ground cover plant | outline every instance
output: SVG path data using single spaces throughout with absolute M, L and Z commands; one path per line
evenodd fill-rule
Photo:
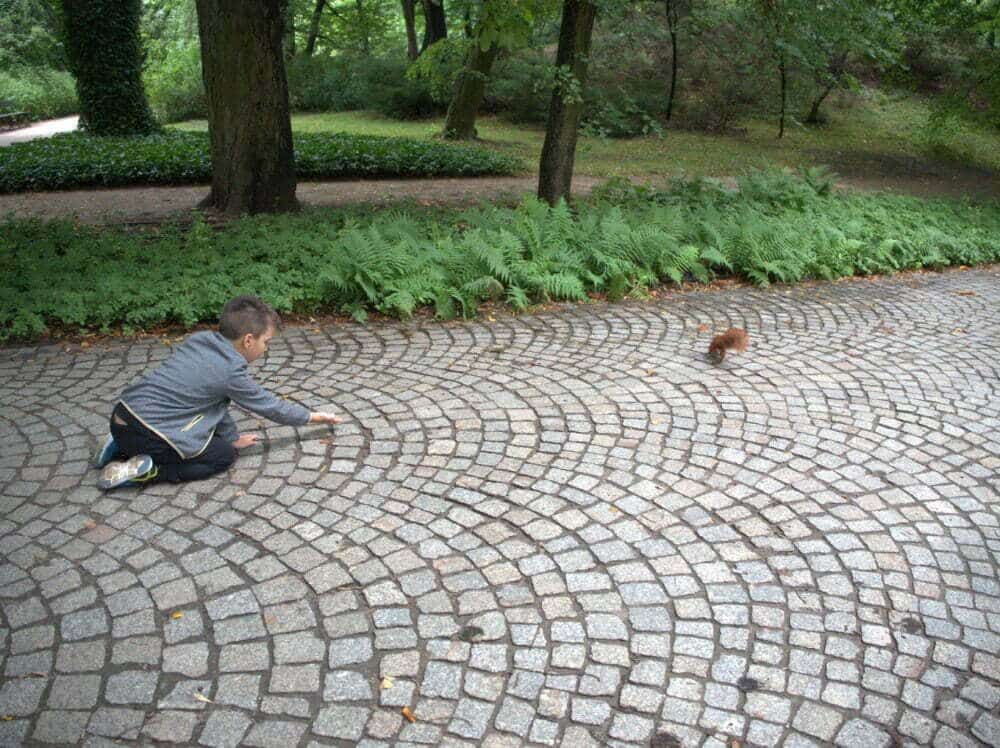
M 514 208 L 307 211 L 302 214 L 238 219 L 217 230 L 200 221 L 188 228 L 168 227 L 145 233 L 77 226 L 68 222 L 11 221 L 0 226 L 0 340 L 36 338 L 50 328 L 135 330 L 168 323 L 188 325 L 213 318 L 224 300 L 237 293 L 257 293 L 283 312 L 343 311 L 360 320 L 373 311 L 404 318 L 425 307 L 440 317 L 473 316 L 483 301 L 505 302 L 516 311 L 549 300 L 583 300 L 598 293 L 614 300 L 659 284 L 731 274 L 762 284 L 1000 261 L 1000 205 L 836 192 L 827 174 L 814 170 L 797 177 L 766 171 L 741 178 L 738 192 L 701 180 L 676 182 L 670 190 L 637 187 L 627 182 L 612 182 L 573 212 L 563 203 L 554 208 L 530 199 Z
M 211 163 L 206 133 L 168 130 L 152 136 L 136 138 L 94 137 L 77 132 L 12 145 L 0 150 L 0 192 L 150 184 L 174 184 L 207 182 L 211 180 Z M 296 172 L 301 179 L 396 177 L 469 176 L 513 173 L 524 167 L 512 156 L 480 148 L 429 141 L 338 133 L 298 133 L 295 138 Z

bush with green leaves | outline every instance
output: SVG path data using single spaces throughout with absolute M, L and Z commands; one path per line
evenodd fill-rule
M 0 72 L 0 113 L 25 112 L 28 120 L 34 120 L 65 116 L 72 114 L 77 110 L 77 100 L 74 80 L 69 72 L 42 67 L 14 67 Z
M 0 193 L 26 191 L 143 184 L 176 184 L 209 182 L 211 178 L 211 161 L 207 133 L 169 131 L 152 136 L 136 138 L 91 137 L 76 132 L 9 146 L 0 150 Z M 512 157 L 480 148 L 431 141 L 358 135 L 299 133 L 294 139 L 297 176 L 304 179 L 455 176 L 471 176 L 514 173 L 523 167 Z
M 179 42 L 161 51 L 162 57 L 155 64 L 147 66 L 144 72 L 144 82 L 150 105 L 159 121 L 166 123 L 207 117 L 207 102 L 202 75 L 200 46 L 197 40 L 186 42 Z
M 335 57 L 323 56 L 299 56 L 290 61 L 287 68 L 290 102 L 294 111 L 333 111 L 372 110 L 394 119 L 419 119 L 440 113 L 445 105 L 435 101 L 428 81 L 407 78 L 407 61 L 398 55 L 381 57 L 344 54 Z
M 531 198 L 515 208 L 495 207 L 428 211 L 312 210 L 296 215 L 246 217 L 215 230 L 199 220 L 189 229 L 171 228 L 143 233 L 78 226 L 69 222 L 14 221 L 0 226 L 0 340 L 31 339 L 53 327 L 134 330 L 169 323 L 188 325 L 213 319 L 226 299 L 240 293 L 258 294 L 282 311 L 340 310 L 362 320 L 372 311 L 404 317 L 429 306 L 440 317 L 473 316 L 484 301 L 505 302 L 517 311 L 548 300 L 582 300 L 595 293 L 616 299 L 662 283 L 732 274 L 763 284 L 1000 260 L 1000 206 L 830 192 L 828 174 L 812 173 L 807 180 L 779 174 L 750 174 L 735 192 L 706 181 L 684 182 L 665 192 L 616 181 L 574 212 L 562 204 L 552 208 Z

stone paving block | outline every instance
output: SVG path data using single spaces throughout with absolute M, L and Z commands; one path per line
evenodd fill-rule
M 889 745 L 896 741 L 950 747 L 1000 743 L 996 491 L 999 413 L 989 373 L 1000 352 L 983 332 L 1000 324 L 996 270 L 982 269 L 829 284 L 669 295 L 638 304 L 557 307 L 540 314 L 458 324 L 430 322 L 284 329 L 259 367 L 266 385 L 293 399 L 335 403 L 346 419 L 332 431 L 265 424 L 267 444 L 244 454 L 229 473 L 204 482 L 101 494 L 86 459 L 105 430 L 109 396 L 169 352 L 151 341 L 107 342 L 70 353 L 54 346 L 0 350 L 0 392 L 19 429 L 0 458 L 0 673 L 0 744 L 50 741 L 98 746 L 155 741 L 186 745 L 425 745 L 462 746 L 691 744 L 727 748 L 731 739 L 764 746 Z M 712 367 L 698 353 L 720 324 L 748 327 L 752 347 Z M 399 712 L 404 705 L 418 714 L 412 725 Z

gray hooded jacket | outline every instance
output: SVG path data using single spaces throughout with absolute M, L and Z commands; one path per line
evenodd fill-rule
M 140 422 L 167 442 L 184 460 L 195 457 L 202 453 L 214 435 L 232 442 L 239 436 L 236 427 L 228 412 L 230 401 L 256 414 L 281 424 L 299 426 L 309 423 L 309 411 L 302 406 L 280 399 L 260 386 L 250 375 L 247 362 L 224 336 L 217 332 L 204 331 L 193 334 L 177 347 L 167 361 L 124 390 L 120 401 Z

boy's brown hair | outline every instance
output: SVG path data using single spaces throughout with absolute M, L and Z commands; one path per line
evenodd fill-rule
M 219 319 L 219 332 L 229 340 L 237 340 L 248 333 L 258 337 L 270 328 L 276 330 L 280 328 L 280 318 L 273 308 L 256 296 L 248 295 L 242 295 L 233 298 L 225 304 Z

